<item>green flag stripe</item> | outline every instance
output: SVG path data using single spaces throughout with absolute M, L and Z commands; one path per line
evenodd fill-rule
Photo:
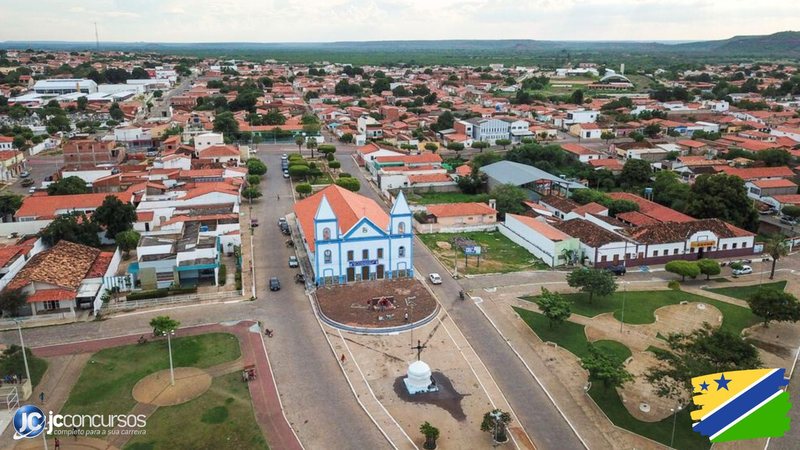
M 747 416 L 733 426 L 711 440 L 712 443 L 770 437 L 779 437 L 789 430 L 790 424 L 790 418 L 786 416 L 791 406 L 788 393 L 783 392 L 764 405 Z

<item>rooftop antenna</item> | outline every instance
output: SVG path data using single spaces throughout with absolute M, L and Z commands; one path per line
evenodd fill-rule
M 99 39 L 99 35 L 97 26 L 97 22 L 95 20 L 94 25 L 95 29 L 96 45 L 96 51 L 99 52 L 100 48 Z

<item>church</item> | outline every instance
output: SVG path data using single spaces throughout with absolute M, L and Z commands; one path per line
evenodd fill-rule
M 315 280 L 318 285 L 333 284 L 388 278 L 413 277 L 413 254 L 412 213 L 402 193 L 400 192 L 388 216 L 375 201 L 335 185 L 330 185 L 317 193 L 296 203 L 294 208 L 303 241 L 313 268 Z

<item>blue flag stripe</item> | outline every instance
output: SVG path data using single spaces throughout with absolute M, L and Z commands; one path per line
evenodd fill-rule
M 772 395 L 782 386 L 786 384 L 782 371 L 776 370 L 766 378 L 760 382 L 750 387 L 735 399 L 726 405 L 697 423 L 693 425 L 694 430 L 705 436 L 710 436 L 715 434 L 732 422 L 749 411 Z

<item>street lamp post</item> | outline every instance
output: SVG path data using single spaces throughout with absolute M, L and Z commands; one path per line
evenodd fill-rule
M 15 321 L 18 329 L 20 341 L 21 346 L 22 350 L 24 365 L 26 373 L 26 378 L 31 384 L 31 389 L 33 388 L 32 381 L 30 376 L 30 372 L 26 354 L 24 342 L 21 328 L 20 321 L 16 320 Z
M 671 408 L 670 410 L 673 414 L 673 424 L 671 436 L 670 447 L 673 448 L 675 431 L 676 427 L 677 413 L 682 409 L 682 405 L 678 404 L 676 408 Z
M 171 335 L 174 334 L 174 330 L 167 331 L 168 349 L 169 353 L 170 373 L 171 384 L 173 387 L 175 383 L 174 376 L 174 371 L 172 354 L 171 345 Z
M 623 281 L 622 283 L 624 288 L 622 302 L 622 308 L 620 326 L 620 333 L 624 332 L 623 331 L 624 321 L 624 315 L 626 298 L 627 288 L 627 282 Z

